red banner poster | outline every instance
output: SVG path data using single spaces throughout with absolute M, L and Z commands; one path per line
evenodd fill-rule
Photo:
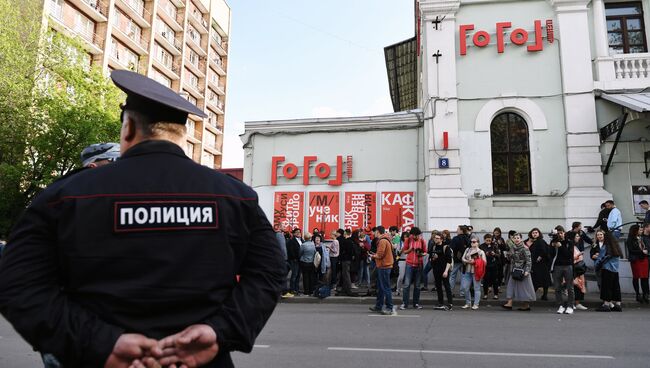
M 376 207 L 377 200 L 375 192 L 346 192 L 345 195 L 344 221 L 344 228 L 353 230 L 362 229 L 368 226 L 371 228 L 376 226 Z
M 414 192 L 381 192 L 381 217 L 382 225 L 387 229 L 391 226 L 396 226 L 403 231 L 411 229 L 414 225 L 415 219 L 415 205 Z
M 340 197 L 339 192 L 314 192 L 309 193 L 308 216 L 308 231 L 312 232 L 314 228 L 318 228 L 327 240 L 331 238 L 330 233 L 340 227 L 339 198 Z
M 274 225 L 280 225 L 281 229 L 285 231 L 290 231 L 297 227 L 303 231 L 304 231 L 304 192 L 276 192 L 274 196 L 274 212 L 273 219 Z

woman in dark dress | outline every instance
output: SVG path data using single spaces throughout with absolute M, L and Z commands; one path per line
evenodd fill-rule
M 532 263 L 532 280 L 536 293 L 539 288 L 543 288 L 543 294 L 540 300 L 548 300 L 547 294 L 549 286 L 551 285 L 550 268 L 549 246 L 543 238 L 541 232 L 538 228 L 533 228 L 529 234 L 528 244 L 530 244 L 529 249 L 531 253 Z

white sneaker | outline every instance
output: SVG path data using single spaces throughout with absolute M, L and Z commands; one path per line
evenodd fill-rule
M 557 314 L 563 314 L 565 312 L 566 308 L 562 306 L 560 306 L 557 311 Z
M 479 308 L 479 306 L 475 304 L 476 305 L 474 305 L 470 308 L 473 310 L 478 310 Z
M 400 310 L 404 310 L 408 307 L 404 304 L 401 304 L 399 308 Z
M 575 307 L 575 309 L 583 311 L 586 310 L 588 310 L 588 308 L 581 304 L 577 304 Z
M 574 313 L 574 309 L 570 306 L 568 307 L 567 307 L 564 313 L 567 314 L 571 315 L 572 314 Z
M 462 308 L 461 306 L 462 309 L 467 309 L 471 307 L 469 304 L 465 304 Z

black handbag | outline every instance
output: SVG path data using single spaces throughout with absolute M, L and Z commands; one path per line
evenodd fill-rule
M 587 267 L 584 261 L 578 261 L 580 262 L 574 264 L 573 269 L 574 278 L 585 274 L 587 269 Z
M 511 275 L 512 279 L 515 280 L 520 281 L 524 279 L 524 275 L 525 273 L 524 269 L 520 268 L 513 268 Z

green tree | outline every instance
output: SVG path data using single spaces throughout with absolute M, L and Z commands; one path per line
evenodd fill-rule
M 50 30 L 43 22 L 41 1 L 32 0 L 23 2 L 18 6 L 12 0 L 0 0 L 0 12 L 3 16 L 3 21 L 0 25 L 0 236 L 8 233 L 12 225 L 23 210 L 40 191 L 53 181 L 78 166 L 80 151 L 87 145 L 98 142 L 117 141 L 119 137 L 119 105 L 122 95 L 103 74 L 99 68 L 90 66 L 88 55 L 81 46 L 81 42 Z

